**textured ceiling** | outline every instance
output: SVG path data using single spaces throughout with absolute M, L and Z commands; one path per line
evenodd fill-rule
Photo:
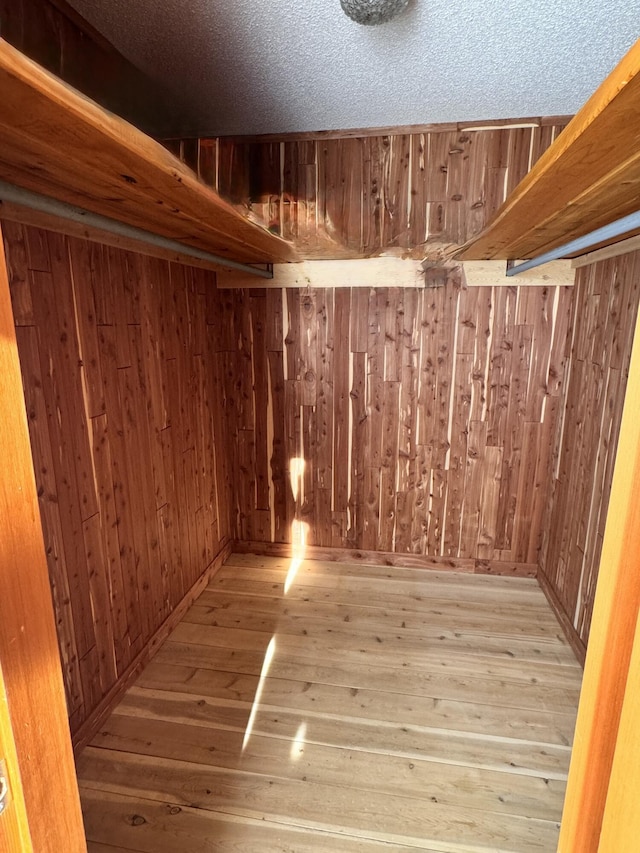
M 175 130 L 197 134 L 262 134 L 575 113 L 637 38 L 640 19 L 640 0 L 413 0 L 397 20 L 374 28 L 356 24 L 344 15 L 337 0 L 75 0 L 70 2 L 134 64 L 181 95 L 190 123 Z

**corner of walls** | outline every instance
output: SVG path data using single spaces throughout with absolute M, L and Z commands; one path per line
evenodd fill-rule
M 554 589 L 551 585 L 541 567 L 538 568 L 537 580 L 559 622 L 563 632 L 576 657 L 580 664 L 584 667 L 586 652 L 586 645 L 579 636 L 563 605 L 560 601 Z
M 583 662 L 588 639 L 623 406 L 636 317 L 640 295 L 640 252 L 634 252 L 580 268 L 577 272 L 571 321 L 567 338 L 567 379 L 562 396 L 562 412 L 554 442 L 551 490 L 547 504 L 539 560 L 538 579 L 579 659 Z
M 71 733 L 88 732 L 96 715 L 109 707 L 176 618 L 233 539 L 228 515 L 230 488 L 214 351 L 220 321 L 214 304 L 215 282 L 210 272 L 3 220 L 12 303 L 64 682 Z
M 102 724 L 141 672 L 186 613 L 233 551 L 232 542 L 226 542 L 204 573 L 195 583 L 151 637 L 146 644 L 89 716 L 79 727 L 73 735 L 72 742 L 76 758 L 98 732 Z

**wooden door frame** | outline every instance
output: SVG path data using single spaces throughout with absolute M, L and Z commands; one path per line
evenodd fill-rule
M 638 806 L 638 798 L 640 790 L 640 714 L 638 706 L 640 698 L 640 617 L 637 622 L 634 644 L 617 739 L 600 838 L 600 851 L 628 851 L 636 849 L 640 835 L 640 810 Z
M 600 848 L 606 853 L 613 849 L 600 846 L 600 837 L 633 648 L 640 602 L 640 312 L 637 320 L 605 532 L 584 674 L 558 849 L 559 853 L 596 853 Z M 640 708 L 627 704 L 626 715 L 633 714 L 636 725 L 640 726 Z M 640 774 L 635 775 L 635 804 L 640 800 Z M 640 763 L 640 754 L 634 760 Z
M 19 850 L 25 853 L 33 853 L 20 772 L 8 707 L 4 679 L 0 666 L 0 756 L 4 764 L 2 770 L 5 775 L 5 781 L 8 785 L 8 793 L 5 798 L 4 809 L 0 818 L 0 850 L 7 851 Z
M 8 724 L 3 727 L 5 747 L 19 763 L 9 767 L 10 783 L 24 801 L 24 811 L 33 849 L 39 853 L 84 853 L 86 849 L 64 692 L 61 667 L 35 481 L 5 257 L 0 229 L 0 447 L 2 454 L 0 469 L 0 660 L 4 681 L 2 701 L 8 711 Z M 27 841 L 14 841 L 12 853 L 29 849 Z
M 0 659 L 6 684 L 7 702 L 23 787 L 25 808 L 34 849 L 41 853 L 82 853 L 86 851 L 64 694 L 30 446 L 4 252 L 0 238 L 0 445 L 3 455 L 0 477 Z M 598 848 L 640 604 L 640 432 L 640 315 L 636 328 L 596 596 L 559 845 L 559 853 L 595 853 Z M 628 702 L 626 715 L 634 712 Z

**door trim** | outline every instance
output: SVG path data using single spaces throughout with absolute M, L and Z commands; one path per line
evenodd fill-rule
M 35 482 L 5 256 L 0 232 L 0 447 L 2 454 L 0 469 L 0 664 L 3 672 L 9 718 L 21 778 L 27 820 L 34 850 L 40 853 L 84 853 L 86 849 L 64 692 L 47 566 Z
M 558 853 L 595 853 L 599 848 L 601 828 L 613 762 L 640 604 L 640 408 L 640 312 L 637 320 L 606 525 L 591 627 L 559 842 Z

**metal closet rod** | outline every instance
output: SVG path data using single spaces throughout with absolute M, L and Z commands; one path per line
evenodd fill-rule
M 0 181 L 0 200 L 7 201 L 78 223 L 85 224 L 114 234 L 185 255 L 230 269 L 238 270 L 249 274 L 268 279 L 273 279 L 272 269 L 264 269 L 228 259 L 153 233 L 137 227 L 125 224 L 116 220 L 20 187 Z
M 513 276 L 553 260 L 587 250 L 606 240 L 623 236 L 629 232 L 640 228 L 640 211 L 636 211 L 607 225 L 593 231 L 581 237 L 575 239 L 539 256 L 507 269 L 506 276 Z

